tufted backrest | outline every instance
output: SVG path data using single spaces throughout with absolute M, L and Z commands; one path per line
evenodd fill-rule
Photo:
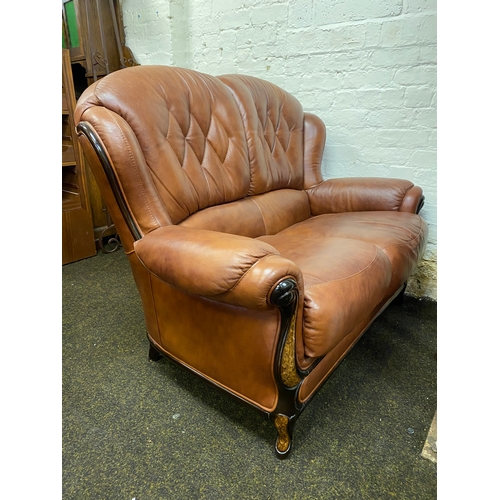
M 179 224 L 247 235 L 253 237 L 274 233 L 310 216 L 308 198 L 304 191 L 304 114 L 300 103 L 292 96 L 272 83 L 251 76 L 229 75 L 214 77 L 192 70 L 163 66 L 137 66 L 112 73 L 88 88 L 79 99 L 75 113 L 76 122 L 85 121 L 94 127 L 107 152 L 132 215 L 143 234 L 167 224 Z M 245 225 L 240 224 L 244 215 Z
M 248 144 L 251 173 L 250 195 L 264 193 L 272 190 L 289 188 L 298 189 L 303 189 L 303 136 L 304 116 L 301 104 L 296 98 L 274 84 L 255 77 L 243 75 L 225 75 L 217 77 L 229 87 L 237 103 L 241 113 Z
M 228 89 L 216 78 L 193 71 L 163 66 L 138 66 L 112 73 L 87 89 L 79 100 L 76 112 L 77 121 L 86 121 L 99 128 L 98 133 L 112 159 L 127 200 L 137 201 L 131 209 L 135 215 L 144 211 L 140 200 L 130 191 L 138 189 L 137 182 L 149 174 L 156 193 L 151 193 L 151 186 L 141 185 L 142 199 L 158 196 L 160 203 L 153 208 L 155 212 L 161 211 L 175 224 L 203 208 L 243 198 L 249 190 L 250 179 L 247 144 L 239 111 Z M 140 226 L 148 218 L 147 214 L 138 217 Z M 128 151 L 123 155 L 123 143 L 129 144 Z

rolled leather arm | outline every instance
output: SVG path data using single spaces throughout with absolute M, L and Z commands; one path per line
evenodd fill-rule
M 286 278 L 292 278 L 302 287 L 302 274 L 294 263 L 282 257 L 276 249 L 267 243 L 247 237 L 218 232 L 172 225 L 159 228 L 148 234 L 134 244 L 137 257 L 149 271 L 163 281 L 185 292 L 198 295 L 218 301 L 252 309 L 268 309 L 275 306 L 271 303 L 270 296 L 277 284 Z
M 416 213 L 420 206 L 423 199 L 421 188 L 406 180 L 385 178 L 340 178 L 326 180 L 314 187 L 307 190 L 310 202 L 312 215 L 318 215 L 326 213 L 335 213 L 359 211 L 398 211 Z

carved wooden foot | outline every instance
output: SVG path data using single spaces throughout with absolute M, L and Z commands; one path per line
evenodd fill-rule
M 291 449 L 292 441 L 293 421 L 288 417 L 282 414 L 278 414 L 273 417 L 273 421 L 278 433 L 278 435 L 275 446 L 275 451 L 278 458 L 283 459 L 287 457 Z
M 152 344 L 150 344 L 149 355 L 149 360 L 154 362 L 158 361 L 161 357 L 161 355 Z

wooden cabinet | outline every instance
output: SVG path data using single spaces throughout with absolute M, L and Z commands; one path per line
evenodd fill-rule
M 92 220 L 88 199 L 83 154 L 77 139 L 73 114 L 76 105 L 69 50 L 63 48 L 62 53 L 62 264 L 73 262 L 96 254 Z
M 120 4 L 119 0 L 62 0 L 62 38 L 63 48 L 69 49 L 73 78 L 77 99 L 87 86 L 108 74 L 117 70 L 137 64 L 130 50 L 124 43 L 125 39 Z M 97 248 L 106 253 L 117 250 L 119 243 L 116 237 L 116 230 L 103 200 L 92 173 L 85 162 L 85 170 L 87 193 L 87 198 L 92 218 L 94 238 Z
M 125 38 L 119 0 L 62 0 L 63 30 L 63 47 L 70 49 L 71 62 L 80 64 L 85 70 L 85 75 L 89 84 L 110 73 L 125 67 L 133 66 L 137 64 L 130 50 L 124 43 Z

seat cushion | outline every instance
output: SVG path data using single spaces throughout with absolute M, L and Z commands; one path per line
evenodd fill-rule
M 274 234 L 296 223 L 311 217 L 309 200 L 304 190 L 281 189 L 276 191 L 272 191 L 259 195 L 247 197 L 241 200 L 211 207 L 199 211 L 183 221 L 179 225 L 240 235 L 254 238 L 265 235 Z
M 293 261 L 302 270 L 304 282 L 303 334 L 305 355 L 315 357 L 322 356 L 332 349 L 360 323 L 369 321 L 378 307 L 391 297 L 406 281 L 422 254 L 427 236 L 427 225 L 418 215 L 396 212 L 352 212 L 348 213 L 320 215 L 295 224 L 275 235 L 263 236 L 259 238 L 275 247 L 283 256 Z

